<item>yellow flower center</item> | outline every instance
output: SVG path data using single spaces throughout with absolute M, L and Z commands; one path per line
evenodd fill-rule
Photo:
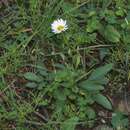
M 64 28 L 64 26 L 63 25 L 59 25 L 57 28 L 58 31 L 62 31 Z

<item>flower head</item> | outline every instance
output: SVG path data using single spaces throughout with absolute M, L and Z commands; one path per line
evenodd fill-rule
M 52 31 L 53 32 L 56 34 L 58 34 L 62 32 L 67 30 L 68 29 L 68 25 L 66 24 L 66 20 L 61 19 L 57 19 L 59 20 L 55 20 L 51 25 Z

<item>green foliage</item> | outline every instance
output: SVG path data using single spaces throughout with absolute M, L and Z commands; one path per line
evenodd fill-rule
M 106 39 L 112 42 L 119 42 L 120 40 L 120 36 L 121 38 L 120 34 L 113 26 L 109 25 L 104 28 L 104 32 L 103 32 Z
M 106 108 L 110 110 L 112 110 L 112 106 L 109 100 L 104 96 L 100 94 L 96 94 L 95 96 L 94 94 L 94 100 L 101 105 Z
M 35 73 L 29 72 L 28 72 L 24 74 L 24 77 L 28 80 L 38 82 L 42 81 L 43 80 L 39 78 L 41 77 L 38 77 Z
M 12 127 L 18 130 L 30 130 L 34 129 L 43 130 L 75 130 L 77 125 L 87 127 L 94 127 L 99 117 L 97 113 L 99 112 L 97 105 L 98 104 L 107 111 L 112 112 L 114 107 L 112 105 L 108 97 L 116 94 L 110 93 L 114 90 L 118 93 L 124 86 L 128 86 L 129 78 L 129 64 L 130 60 L 129 55 L 130 51 L 129 47 L 130 27 L 130 0 L 18 0 L 12 1 L 2 0 L 2 2 L 0 1 L 0 80 L 0 129 L 7 129 Z M 128 127 L 128 119 L 121 113 L 113 114 L 111 123 L 114 128 L 124 129 Z M 51 29 L 51 23 L 55 20 L 61 18 L 67 21 L 68 29 L 60 34 L 54 34 Z M 116 87 L 121 85 L 120 90 Z
M 62 120 L 66 120 L 66 118 L 71 118 L 68 120 L 64 122 L 62 127 L 64 127 L 61 129 L 74 129 L 76 123 L 72 123 L 72 125 L 70 120 L 73 120 L 71 117 L 76 117 L 76 119 L 74 118 L 74 121 L 76 120 L 77 123 L 77 119 L 82 120 L 90 120 L 94 121 L 96 117 L 96 113 L 92 106 L 95 102 L 101 105 L 107 109 L 111 110 L 112 108 L 110 101 L 104 96 L 101 94 L 101 90 L 104 90 L 104 85 L 108 84 L 107 83 L 107 80 L 106 75 L 112 68 L 112 64 L 108 64 L 101 67 L 94 69 L 89 75 L 87 79 L 86 80 L 86 76 L 82 78 L 81 78 L 84 73 L 82 70 L 77 70 L 73 68 L 67 68 L 63 67 L 62 69 L 58 70 L 55 72 L 50 72 L 40 71 L 40 69 L 38 69 L 37 74 L 32 73 L 28 72 L 24 74 L 24 77 L 30 81 L 25 85 L 25 87 L 46 92 L 45 95 L 49 98 L 48 102 L 52 103 L 50 104 L 45 104 L 48 106 L 53 110 L 54 116 L 55 117 L 52 117 L 57 119 L 57 121 Z M 43 82 L 45 82 L 45 77 L 48 75 L 50 78 L 46 80 L 46 85 L 42 85 Z M 38 77 L 42 77 L 39 79 L 43 79 L 39 82 L 39 80 L 35 81 Z M 70 126 L 66 123 L 66 122 L 70 122 Z M 87 124 L 90 125 L 90 123 Z M 38 73 L 41 72 L 43 73 Z
M 107 65 L 100 67 L 94 70 L 89 77 L 88 80 L 84 81 L 81 83 L 81 87 L 88 91 L 91 91 L 89 92 L 94 93 L 92 97 L 93 97 L 95 101 L 104 107 L 111 110 L 112 108 L 110 101 L 104 96 L 99 93 L 101 91 L 99 90 L 104 90 L 104 86 L 102 85 L 107 84 L 107 79 L 105 77 L 106 74 L 111 70 L 113 65 L 111 64 L 107 64 Z
M 73 117 L 69 119 L 64 122 L 63 123 L 61 126 L 61 130 L 75 130 L 75 127 L 78 121 L 78 118 L 77 117 Z
M 88 20 L 87 32 L 91 33 L 99 29 L 100 28 L 100 24 L 99 19 L 98 21 L 96 17 L 92 17 L 92 19 Z
M 101 85 L 97 83 L 94 83 L 94 81 L 91 81 L 87 80 L 81 83 L 82 88 L 88 91 L 99 91 L 104 89 L 105 88 Z
M 114 66 L 112 64 L 108 64 L 106 65 L 101 67 L 93 71 L 89 78 L 89 80 L 97 80 L 104 77 L 112 68 Z M 99 80 L 99 82 L 100 82 L 100 81 Z
M 122 113 L 120 112 L 115 112 L 117 113 L 113 113 L 111 123 L 115 129 L 116 127 L 117 129 L 118 130 L 118 129 L 121 130 L 124 128 L 124 129 L 128 127 L 129 123 L 129 121 L 127 117 Z

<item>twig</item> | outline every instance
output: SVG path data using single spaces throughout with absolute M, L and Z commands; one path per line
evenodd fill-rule
M 72 50 L 72 52 L 75 52 L 89 49 L 99 48 L 110 47 L 115 46 L 113 45 L 93 45 L 95 46 L 91 46 L 80 48 L 79 48 L 76 50 Z M 57 53 L 53 52 L 51 54 L 47 54 L 45 55 L 44 53 L 40 52 L 41 55 L 45 57 L 49 57 L 63 54 L 68 54 L 68 52 L 64 52 L 66 51 L 62 52 L 55 52 Z
M 44 117 L 41 113 L 37 112 L 34 112 L 35 114 L 45 121 L 48 122 L 48 118 L 47 120 L 46 117 Z
M 25 123 L 34 125 L 41 126 L 46 125 L 44 123 L 36 122 L 37 121 L 32 121 L 26 120 Z
M 73 52 L 82 51 L 82 50 L 91 49 L 103 47 L 112 47 L 112 45 L 93 45 L 95 46 L 90 46 L 82 48 L 78 48 L 77 50 L 73 50 Z M 42 55 L 46 57 L 49 57 L 63 54 L 68 54 L 68 52 L 59 52 L 55 53 L 53 52 L 52 54 L 44 55 L 43 53 L 39 53 Z
M 91 73 L 91 69 L 90 71 L 84 74 L 79 78 L 75 81 L 78 82 L 84 78 Z
M 46 124 L 42 122 L 42 123 L 34 121 L 26 120 L 25 123 L 36 125 L 41 126 L 45 125 L 49 125 L 53 124 L 51 125 L 56 124 L 54 125 L 60 124 L 64 124 L 62 123 L 67 124 L 75 124 L 75 122 L 69 122 L 65 123 L 65 122 L 51 121 L 47 123 Z M 77 125 L 89 123 L 87 122 L 93 122 L 91 119 L 90 121 L 78 122 L 76 123 Z M 100 120 L 98 118 L 94 120 Z

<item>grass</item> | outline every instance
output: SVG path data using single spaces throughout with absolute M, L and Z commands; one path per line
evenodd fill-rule
M 110 113 L 107 115 L 103 115 L 105 122 L 105 126 L 118 130 L 129 130 L 128 109 L 121 111 L 116 104 L 114 99 L 115 95 L 125 95 L 128 90 L 129 92 L 129 52 L 129 41 L 130 31 L 129 24 L 130 20 L 129 15 L 130 12 L 129 1 L 113 0 L 43 0 L 11 0 L 4 3 L 0 2 L 0 29 L 0 100 L 0 129 L 3 130 L 34 130 L 32 129 L 41 130 L 72 130 L 85 128 L 94 130 L 97 125 L 102 125 L 102 117 L 98 113 Z M 61 17 L 63 20 L 67 20 L 68 30 L 59 34 L 54 34 L 51 29 L 51 23 Z M 116 118 L 113 116 L 108 116 L 116 113 Z

